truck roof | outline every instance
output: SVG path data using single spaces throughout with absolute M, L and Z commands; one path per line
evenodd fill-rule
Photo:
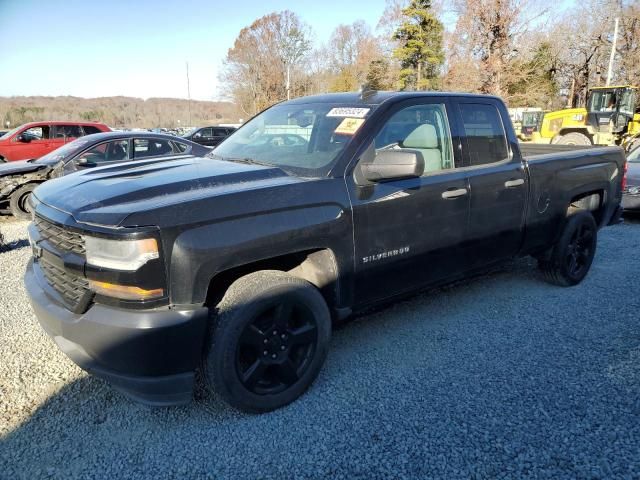
M 392 99 L 399 100 L 420 97 L 439 97 L 444 96 L 449 97 L 500 98 L 495 96 L 453 92 L 429 91 L 428 92 L 408 91 L 399 92 L 397 91 L 373 91 L 364 93 L 357 92 L 321 94 L 302 97 L 290 100 L 282 103 L 289 104 L 323 103 L 377 105 Z

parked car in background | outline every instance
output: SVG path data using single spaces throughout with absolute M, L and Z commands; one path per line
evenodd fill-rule
M 106 124 L 91 122 L 31 122 L 20 126 L 8 132 L 0 138 L 0 162 L 7 162 L 28 159 L 36 159 L 48 153 L 77 138 L 92 134 L 112 131 Z
M 197 128 L 186 133 L 183 137 L 190 140 L 205 146 L 214 147 L 219 144 L 237 129 L 233 127 L 210 126 L 206 127 Z
M 516 256 L 533 255 L 548 282 L 563 286 L 576 285 L 586 277 L 595 255 L 598 229 L 619 220 L 625 158 L 621 147 L 573 147 L 550 145 L 519 145 L 503 101 L 491 96 L 414 92 L 363 92 L 304 97 L 274 105 L 249 121 L 205 159 L 193 158 L 155 164 L 107 167 L 54 180 L 37 188 L 33 195 L 34 221 L 28 228 L 33 257 L 26 270 L 25 285 L 37 317 L 46 332 L 73 361 L 135 399 L 159 406 L 189 402 L 197 378 L 204 391 L 213 391 L 237 409 L 263 413 L 290 403 L 306 390 L 320 371 L 329 347 L 332 321 L 419 289 L 449 283 Z M 524 299 L 521 308 L 536 308 Z
M 151 158 L 181 158 L 186 155 L 204 156 L 211 150 L 188 140 L 166 135 L 141 132 L 110 132 L 89 135 L 75 140 L 36 160 L 24 160 L 0 165 L 0 211 L 12 214 L 18 218 L 29 218 L 30 212 L 28 199 L 34 188 L 41 183 L 49 179 L 63 176 L 78 171 L 99 166 Z
M 623 191 L 622 204 L 625 211 L 629 211 L 640 212 L 640 147 L 637 147 L 627 155 L 627 182 Z

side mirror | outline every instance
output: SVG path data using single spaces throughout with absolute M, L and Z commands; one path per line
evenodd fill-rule
M 371 162 L 362 162 L 359 167 L 362 175 L 367 182 L 378 182 L 387 180 L 420 177 L 424 172 L 424 160 L 422 155 L 419 151 L 411 150 L 383 150 L 376 153 Z
M 29 143 L 32 139 L 29 135 L 23 134 L 21 134 L 17 136 L 16 139 L 18 142 Z
M 96 162 L 91 162 L 88 158 L 84 157 L 81 158 L 77 160 L 77 165 L 82 168 L 91 168 L 97 166 Z
M 202 136 L 203 135 L 199 132 L 197 133 L 195 133 L 193 137 L 194 138 L 201 138 Z

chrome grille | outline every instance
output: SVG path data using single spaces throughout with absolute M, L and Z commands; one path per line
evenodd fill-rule
M 80 234 L 73 232 L 46 220 L 40 217 L 36 216 L 34 220 L 34 223 L 39 232 L 42 239 L 48 242 L 60 250 L 66 252 L 73 252 L 80 255 L 84 255 L 85 251 L 85 247 L 84 242 Z
M 76 308 L 89 288 L 88 282 L 85 278 L 73 276 L 51 264 L 46 261 L 40 260 L 40 264 L 46 280 L 49 285 L 64 298 L 65 302 L 69 304 L 72 308 Z

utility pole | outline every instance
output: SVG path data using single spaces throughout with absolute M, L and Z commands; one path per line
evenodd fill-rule
M 619 24 L 619 18 L 616 17 L 615 20 L 614 34 L 613 39 L 609 62 L 606 86 L 610 86 L 611 81 L 612 77 L 612 73 L 617 41 Z
M 187 61 L 186 63 L 186 72 L 187 82 L 188 102 L 189 126 L 190 127 L 192 126 L 191 121 L 191 104 L 190 91 L 189 70 L 189 66 Z

